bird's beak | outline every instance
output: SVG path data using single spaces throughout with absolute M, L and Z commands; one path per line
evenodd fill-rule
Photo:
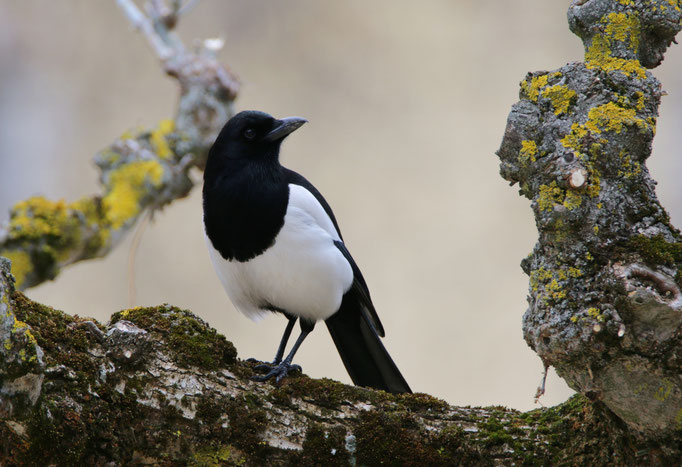
M 263 138 L 267 141 L 276 141 L 282 139 L 303 125 L 303 124 L 309 122 L 305 119 L 300 117 L 288 117 L 275 121 L 275 127 Z

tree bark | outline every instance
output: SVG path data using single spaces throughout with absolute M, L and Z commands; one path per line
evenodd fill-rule
M 107 325 L 42 306 L 14 290 L 6 261 L 0 261 L 0 465 L 119 465 L 138 464 L 249 465 L 428 465 L 671 464 L 681 454 L 679 442 L 672 440 L 647 441 L 636 438 L 602 405 L 577 396 L 557 407 L 523 413 L 501 407 L 455 407 L 426 394 L 396 395 L 298 375 L 291 376 L 279 384 L 251 382 L 254 363 L 238 360 L 233 345 L 191 312 L 167 305 L 151 308 L 136 308 L 115 313 Z
M 521 265 L 530 277 L 529 306 L 523 321 L 524 338 L 548 367 L 552 364 L 573 389 L 605 404 L 634 430 L 650 436 L 673 433 L 682 427 L 681 331 L 682 327 L 682 245 L 679 231 L 672 226 L 654 191 L 655 183 L 644 164 L 650 153 L 662 91 L 659 81 L 644 67 L 653 68 L 662 62 L 664 53 L 679 30 L 682 15 L 679 1 L 607 0 L 573 0 L 568 12 L 569 27 L 585 42 L 585 62 L 567 64 L 558 70 L 530 73 L 521 84 L 521 101 L 513 106 L 500 150 L 501 175 L 513 184 L 519 182 L 521 194 L 531 200 L 539 233 L 538 244 Z

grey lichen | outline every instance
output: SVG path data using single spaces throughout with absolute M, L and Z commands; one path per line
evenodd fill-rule
M 682 268 L 681 239 L 656 197 L 653 182 L 645 163 L 650 154 L 661 95 L 660 83 L 645 67 L 656 67 L 663 58 L 663 53 L 681 27 L 682 13 L 679 0 L 573 0 L 568 13 L 570 28 L 585 41 L 585 62 L 571 63 L 555 71 L 530 73 L 521 84 L 520 101 L 512 107 L 500 150 L 502 177 L 521 186 L 521 194 L 531 200 L 540 237 L 531 255 L 521 263 L 530 280 L 529 307 L 522 320 L 525 339 L 547 365 L 553 365 L 572 388 L 603 402 L 635 430 L 658 436 L 682 427 L 682 385 L 678 377 L 682 367 L 676 355 L 681 346 L 682 304 L 678 269 Z

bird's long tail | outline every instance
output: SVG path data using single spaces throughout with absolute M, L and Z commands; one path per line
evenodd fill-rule
M 378 389 L 393 393 L 411 393 L 412 391 L 382 343 L 376 332 L 366 320 L 360 309 L 360 304 L 353 293 L 345 295 L 338 312 L 326 320 L 326 324 L 343 362 L 351 378 L 356 385 Z

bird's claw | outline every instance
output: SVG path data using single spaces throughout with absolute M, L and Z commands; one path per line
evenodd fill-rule
M 302 370 L 300 365 L 282 362 L 275 365 L 262 364 L 255 367 L 254 370 L 259 371 L 269 371 L 266 374 L 253 376 L 251 379 L 254 381 L 263 382 L 275 378 L 275 382 L 278 383 L 290 373 L 296 371 L 301 372 Z

